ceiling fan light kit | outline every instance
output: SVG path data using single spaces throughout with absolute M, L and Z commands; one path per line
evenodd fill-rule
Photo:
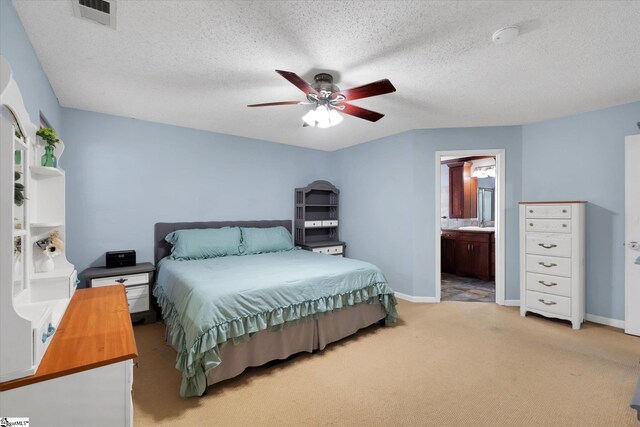
M 326 128 L 334 126 L 342 122 L 343 118 L 334 108 L 329 108 L 324 105 L 318 105 L 318 107 L 309 111 L 304 117 L 303 115 L 303 120 L 306 124 L 310 126 L 314 126 L 320 128 Z
M 388 79 L 381 80 L 361 86 L 343 91 L 333 84 L 333 77 L 327 73 L 320 73 L 314 76 L 314 83 L 310 84 L 294 73 L 287 71 L 277 70 L 275 71 L 306 94 L 308 102 L 300 101 L 287 101 L 266 103 L 247 105 L 252 107 L 305 104 L 313 104 L 314 108 L 304 115 L 303 120 L 306 126 L 325 128 L 334 126 L 342 122 L 343 118 L 340 112 L 370 121 L 375 123 L 385 115 L 353 105 L 346 102 L 354 100 L 395 92 L 395 88 Z

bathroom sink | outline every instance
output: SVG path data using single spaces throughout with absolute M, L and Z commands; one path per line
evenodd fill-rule
M 495 227 L 489 227 L 469 226 L 462 226 L 464 227 L 459 227 L 459 230 L 464 231 L 476 231 L 489 232 L 493 232 L 495 231 Z

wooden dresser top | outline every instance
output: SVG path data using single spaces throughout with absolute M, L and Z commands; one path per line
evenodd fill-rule
M 34 375 L 0 383 L 0 392 L 47 380 L 134 358 L 138 356 L 124 285 L 116 285 L 95 288 L 77 290 L 74 294 L 50 345 L 41 361 L 37 371 Z

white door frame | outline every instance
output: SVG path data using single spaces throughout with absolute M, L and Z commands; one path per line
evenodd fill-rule
M 458 150 L 436 151 L 435 156 L 435 237 L 435 267 L 436 301 L 440 303 L 441 297 L 441 174 L 441 157 L 446 156 L 464 157 L 479 156 L 496 156 L 496 192 L 497 193 L 495 219 L 496 228 L 495 232 L 496 242 L 495 265 L 495 285 L 496 304 L 505 305 L 505 220 L 506 216 L 505 203 L 505 180 L 506 174 L 505 149 L 484 149 L 482 150 Z
M 633 135 L 625 138 L 625 255 L 625 334 L 640 335 L 640 285 L 637 272 L 640 267 L 635 264 L 635 259 L 640 257 L 640 251 L 631 247 L 631 241 L 640 242 L 640 238 L 638 234 L 640 227 L 640 204 L 637 196 L 640 191 L 638 187 L 640 180 L 640 173 L 637 162 L 640 157 L 640 135 Z M 635 187 L 631 187 L 631 183 L 635 183 Z

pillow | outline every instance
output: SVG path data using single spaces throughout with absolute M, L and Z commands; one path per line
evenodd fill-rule
M 225 227 L 223 228 L 197 229 L 178 230 L 166 235 L 165 240 L 173 245 L 170 258 L 176 260 L 193 260 L 235 255 L 240 255 L 239 247 L 241 243 L 241 235 L 239 227 Z
M 271 252 L 288 251 L 294 249 L 293 239 L 288 230 L 281 226 L 268 228 L 249 228 L 241 227 L 242 239 L 242 246 L 241 251 L 244 255 Z

